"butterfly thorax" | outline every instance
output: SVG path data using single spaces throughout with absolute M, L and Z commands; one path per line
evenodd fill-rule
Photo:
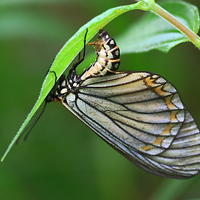
M 59 90 L 57 90 L 57 94 L 56 94 L 58 99 L 61 100 L 65 99 L 68 94 L 73 93 L 77 93 L 80 85 L 82 82 L 79 77 L 76 73 L 75 69 L 74 71 L 73 69 L 71 72 L 70 70 L 68 77 L 67 75 L 67 80 L 66 78 L 62 78 L 62 82 L 60 83 Z

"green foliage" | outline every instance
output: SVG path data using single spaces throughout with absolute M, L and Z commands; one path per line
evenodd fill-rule
M 38 1 L 8 0 L 0 2 L 0 24 L 1 28 L 0 32 L 1 52 L 0 56 L 2 69 L 1 85 L 4 93 L 1 106 L 1 154 L 12 136 L 23 119 L 37 94 L 42 80 L 53 57 L 63 43 L 64 39 L 72 35 L 80 26 L 108 8 L 108 5 L 114 8 L 99 16 L 82 27 L 66 44 L 58 54 L 52 67 L 55 72 L 60 75 L 82 49 L 84 36 L 86 27 L 90 26 L 87 41 L 91 39 L 97 31 L 108 23 L 112 21 L 105 29 L 115 38 L 122 54 L 121 70 L 140 68 L 142 70 L 153 71 L 164 76 L 177 86 L 182 95 L 184 101 L 198 122 L 199 99 L 198 89 L 199 59 L 199 51 L 188 43 L 172 49 L 167 55 L 155 51 L 147 52 L 152 49 L 157 49 L 167 52 L 172 47 L 182 42 L 188 41 L 188 39 L 153 13 L 142 13 L 143 17 L 132 23 L 141 13 L 137 12 L 137 16 L 132 12 L 122 15 L 133 8 L 125 5 L 120 11 L 114 7 L 127 2 L 121 1 L 119 5 L 115 2 L 108 0 L 97 5 L 92 1 L 56 1 Z M 27 143 L 22 143 L 10 153 L 8 158 L 0 165 L 0 179 L 1 199 L 95 199 L 142 199 L 174 199 L 178 200 L 195 199 L 199 197 L 199 176 L 186 181 L 172 180 L 157 177 L 139 169 L 105 144 L 91 131 L 64 108 L 58 105 L 49 105 L 42 118 L 35 128 Z M 199 15 L 196 7 L 175 1 L 174 4 L 166 2 L 162 5 L 196 33 L 199 26 Z M 54 83 L 54 76 L 50 74 L 43 85 L 40 98 L 34 112 L 41 104 Z M 83 64 L 86 68 L 91 61 L 86 59 Z M 146 52 L 142 54 L 127 54 L 131 52 Z M 32 112 L 26 122 L 28 122 L 34 113 Z M 20 133 L 19 131 L 10 148 Z M 133 36 L 130 42 L 125 41 Z M 121 16 L 113 20 L 117 15 Z M 200 6 L 199 2 L 195 3 Z
M 188 38 L 174 29 L 171 25 L 167 23 L 163 23 L 163 19 L 160 19 L 154 15 L 146 15 L 139 23 L 135 25 L 135 29 L 127 32 L 129 33 L 124 35 L 121 44 L 122 52 L 126 53 L 135 52 L 142 52 L 147 51 L 151 49 L 158 49 L 166 52 L 174 46 L 182 42 L 188 41 Z M 83 39 L 87 28 L 88 30 L 87 41 L 91 39 L 98 31 L 100 29 L 118 16 L 128 11 L 131 11 L 136 9 L 149 10 L 140 0 L 138 3 L 130 5 L 117 7 L 110 9 L 98 16 L 93 19 L 80 28 L 76 34 L 66 43 L 57 55 L 49 71 L 54 71 L 58 78 L 67 68 L 83 47 Z M 173 2 L 166 4 L 170 11 L 170 7 L 173 14 L 178 16 L 180 21 L 186 20 L 183 22 L 193 31 L 197 32 L 199 28 L 199 22 L 198 13 L 197 9 L 192 5 L 190 10 L 190 4 L 179 2 L 174 3 Z M 48 73 L 43 83 L 39 97 L 33 108 L 22 125 L 3 156 L 1 160 L 2 162 L 5 157 L 12 147 L 32 117 L 38 109 L 52 88 L 55 82 L 55 77 L 53 73 Z M 189 12 L 180 12 L 178 8 L 185 10 L 189 9 Z M 143 30 L 143 27 L 145 27 L 147 31 Z M 144 31 L 145 34 L 142 34 L 141 31 Z M 133 45 L 130 45 L 130 40 Z M 136 35 L 132 34 L 136 32 Z M 149 27 L 154 27 L 153 29 Z M 126 39 L 124 42 L 124 37 Z
M 159 17 L 153 13 L 148 12 L 144 14 L 144 16 L 128 27 L 121 35 L 118 39 L 118 44 L 120 47 L 122 53 L 144 52 L 149 50 L 156 49 L 160 50 L 164 52 L 168 52 L 171 48 L 181 43 L 188 41 L 188 38 L 184 35 L 168 22 Z M 199 14 L 198 9 L 194 6 L 190 4 L 183 2 L 166 2 L 160 5 L 174 16 L 181 22 L 193 31 L 193 32 L 198 33 L 199 27 Z

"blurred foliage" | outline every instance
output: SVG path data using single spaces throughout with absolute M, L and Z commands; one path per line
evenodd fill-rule
M 200 180 L 200 175 L 187 180 L 176 180 L 159 177 L 148 173 L 138 168 L 110 147 L 93 132 L 59 103 L 48 105 L 44 114 L 34 129 L 26 142 L 20 141 L 18 145 L 12 149 L 5 161 L 0 164 L 0 199 L 5 200 L 18 199 L 22 200 L 63 199 L 79 199 L 114 200 L 118 199 L 177 200 L 196 199 L 200 198 L 199 190 Z M 91 0 L 78 0 L 74 1 L 64 0 L 29 0 L 0 0 L 0 41 L 1 89 L 0 142 L 1 140 L 0 156 L 3 153 L 36 100 L 45 74 L 53 59 L 65 42 L 84 24 L 97 15 L 112 7 L 134 3 L 129 0 L 109 0 L 96 3 Z M 143 70 L 155 72 L 163 76 L 175 85 L 181 95 L 183 101 L 200 125 L 199 103 L 200 99 L 198 79 L 200 72 L 199 50 L 189 43 L 185 43 L 177 46 L 171 50 L 167 54 L 154 50 L 146 53 L 128 54 L 121 56 L 121 70 Z M 135 11 L 124 14 L 113 21 L 104 28 L 115 38 L 123 33 L 125 29 L 129 27 L 132 22 L 140 18 L 145 13 L 141 11 Z M 192 3 L 200 9 L 200 1 L 186 1 Z M 87 55 L 94 52 L 93 48 L 87 47 Z M 94 62 L 88 59 L 84 63 Z

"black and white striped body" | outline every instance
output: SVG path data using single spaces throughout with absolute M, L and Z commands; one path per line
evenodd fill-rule
M 90 65 L 88 69 L 86 69 L 80 77 L 80 80 L 84 80 L 87 78 L 92 76 L 105 75 L 108 73 L 106 72 L 111 72 L 115 71 L 119 68 L 120 62 L 120 51 L 114 39 L 109 36 L 108 32 L 101 30 L 99 32 L 98 40 L 95 42 L 90 43 L 88 44 L 94 46 L 97 56 L 97 57 L 94 63 Z

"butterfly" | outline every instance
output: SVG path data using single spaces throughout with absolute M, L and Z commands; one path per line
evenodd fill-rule
M 57 80 L 53 90 L 49 94 L 46 99 L 46 102 L 50 102 L 54 99 L 60 100 L 63 105 L 117 151 L 139 167 L 151 173 L 161 176 L 182 179 L 191 177 L 197 174 L 200 169 L 200 134 L 195 121 L 182 102 L 176 88 L 169 82 L 160 75 L 144 71 L 117 71 L 120 64 L 120 51 L 114 39 L 104 30 L 100 30 L 97 41 L 90 43 L 95 49 L 97 56 L 96 60 L 81 75 L 77 75 L 76 68 L 84 59 L 85 55 L 86 38 L 87 32 L 84 39 L 84 53 L 83 58 L 73 65 L 67 77 L 63 75 Z

